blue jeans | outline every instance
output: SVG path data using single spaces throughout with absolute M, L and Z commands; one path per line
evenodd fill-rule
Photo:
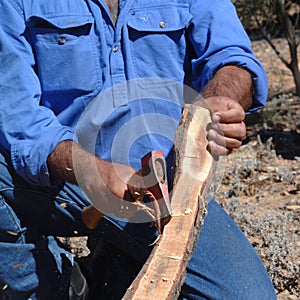
M 95 251 L 86 267 L 94 273 L 96 288 L 93 293 L 96 299 L 120 299 L 122 295 L 145 261 L 151 250 L 148 246 L 156 231 L 147 224 L 128 224 L 123 227 L 104 217 L 94 232 L 89 232 L 81 220 L 81 209 L 90 203 L 77 186 L 69 184 L 54 188 L 47 188 L 31 186 L 14 173 L 8 161 L 0 154 L 0 299 L 67 299 L 67 292 L 73 261 L 71 253 L 58 243 L 54 236 L 91 235 L 89 243 Z M 219 205 L 212 199 L 209 203 L 208 211 L 194 255 L 188 265 L 186 278 L 179 299 L 250 299 L 269 300 L 276 299 L 275 291 L 262 263 L 241 231 Z

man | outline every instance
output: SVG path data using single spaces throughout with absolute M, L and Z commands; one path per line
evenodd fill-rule
M 75 0 L 32 1 L 0 0 L 0 64 L 2 72 L 0 79 L 1 160 L 0 177 L 1 190 L 0 211 L 0 282 L 2 299 L 87 299 L 88 286 L 70 252 L 62 247 L 53 236 L 94 235 L 97 239 L 95 254 L 84 272 L 88 279 L 91 297 L 98 299 L 120 299 L 151 251 L 149 244 L 155 240 L 157 231 L 147 223 L 130 223 L 130 217 L 140 213 L 131 211 L 125 216 L 120 207 L 126 202 L 128 181 L 140 167 L 140 159 L 151 150 L 160 149 L 164 151 L 170 171 L 172 160 L 172 137 L 181 115 L 185 88 L 201 92 L 211 110 L 213 123 L 208 133 L 210 150 L 218 155 L 226 155 L 239 146 L 245 134 L 244 115 L 266 103 L 267 83 L 264 70 L 251 51 L 249 41 L 239 22 L 232 4 L 229 0 L 204 1 L 130 0 L 111 1 Z M 187 275 L 179 299 L 276 299 L 275 292 L 263 266 L 250 245 L 236 226 L 215 201 L 211 199 L 198 245 L 187 269 Z M 90 233 L 82 220 L 81 211 L 92 202 L 105 214 L 94 231 Z

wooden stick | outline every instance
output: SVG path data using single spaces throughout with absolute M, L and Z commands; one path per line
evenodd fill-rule
M 91 230 L 95 229 L 95 228 L 104 214 L 102 213 L 92 205 L 90 205 L 88 206 L 83 208 L 82 213 L 82 218 L 86 226 Z
M 188 262 L 191 257 L 197 242 L 199 234 L 206 212 L 206 202 L 205 195 L 207 190 L 214 165 L 214 160 L 211 155 L 207 150 L 206 129 L 206 125 L 211 122 L 209 110 L 203 108 L 186 105 L 183 114 L 182 119 L 177 129 L 175 141 L 176 163 L 175 167 L 174 186 L 171 196 L 171 203 L 173 212 L 171 221 L 166 226 L 163 233 L 154 248 L 149 258 L 136 278 L 123 297 L 124 300 L 135 299 L 146 300 L 162 299 L 160 300 L 173 299 L 177 299 L 185 276 L 185 270 Z

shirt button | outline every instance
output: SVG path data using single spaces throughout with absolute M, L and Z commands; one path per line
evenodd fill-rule
M 166 23 L 163 21 L 162 20 L 159 24 L 160 28 L 165 28 L 166 27 Z
M 64 37 L 60 37 L 58 42 L 61 46 L 62 45 L 66 43 L 66 38 Z
M 114 51 L 112 52 L 117 52 L 119 49 L 118 45 L 115 45 L 112 50 Z

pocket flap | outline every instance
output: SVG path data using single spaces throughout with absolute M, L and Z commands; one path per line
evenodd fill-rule
M 26 25 L 30 27 L 43 27 L 43 25 L 47 24 L 60 29 L 72 28 L 94 23 L 94 19 L 93 19 L 92 15 L 74 15 L 51 17 L 43 16 L 39 16 L 33 15 L 26 20 Z
M 152 9 L 144 10 L 132 10 L 131 15 L 128 19 L 127 25 L 138 31 L 164 32 L 170 31 L 174 31 L 179 30 L 184 28 L 188 25 L 192 18 L 192 16 L 189 12 L 187 8 L 178 7 L 174 6 L 168 6 Z

